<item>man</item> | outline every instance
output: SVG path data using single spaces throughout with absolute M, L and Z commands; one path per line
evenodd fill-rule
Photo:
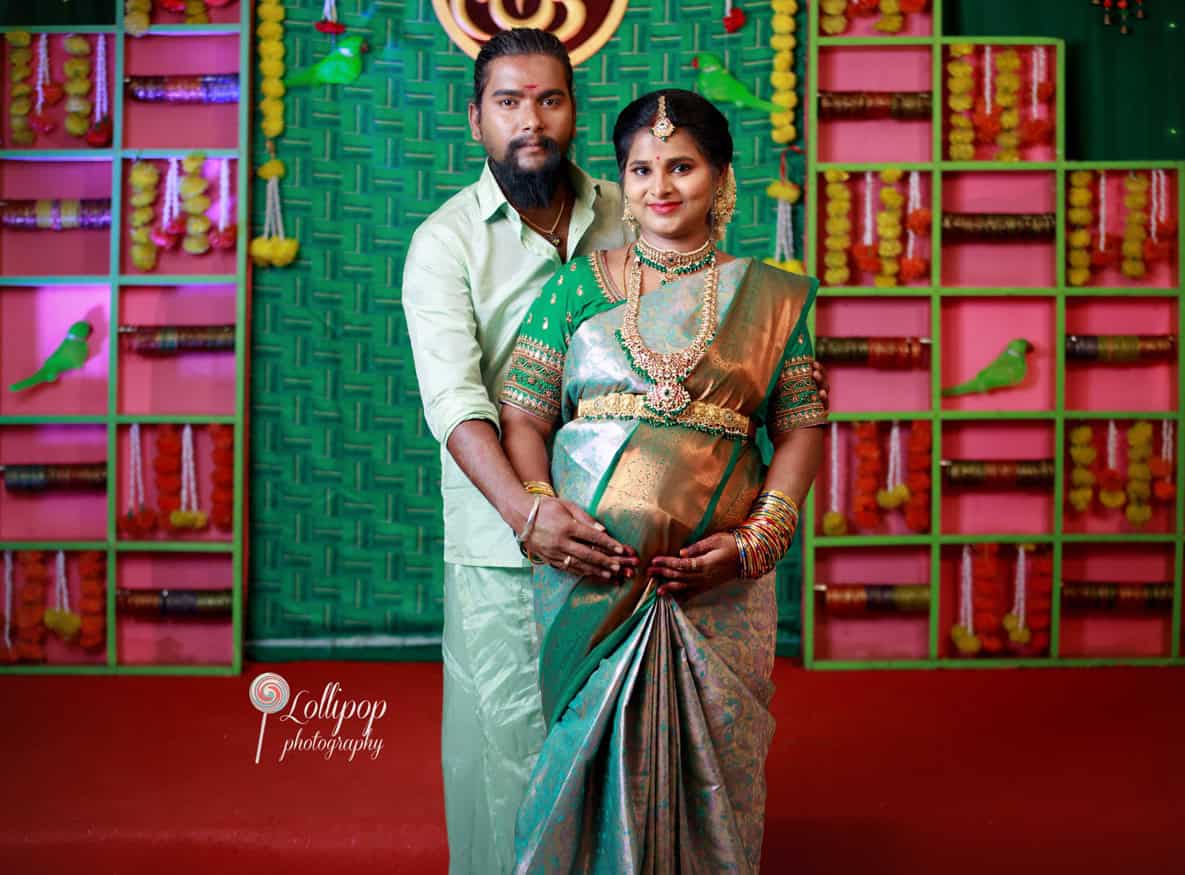
M 528 563 L 513 534 L 531 528 L 523 547 L 551 564 L 611 578 L 634 573 L 637 562 L 632 550 L 609 537 L 583 509 L 562 499 L 542 501 L 531 526 L 526 525 L 536 498 L 524 489 L 500 447 L 496 404 L 520 324 L 531 301 L 561 265 L 575 255 L 623 245 L 632 237 L 622 224 L 622 199 L 616 184 L 593 180 L 565 158 L 575 132 L 572 66 L 562 42 L 542 30 L 502 31 L 482 47 L 474 67 L 474 97 L 469 109 L 470 132 L 489 156 L 479 180 L 453 196 L 418 227 L 409 248 L 403 278 L 403 302 L 427 423 L 442 447 L 442 488 L 445 520 L 444 691 L 442 754 L 451 873 L 502 873 L 512 869 L 515 817 L 545 732 L 537 676 L 538 650 Z

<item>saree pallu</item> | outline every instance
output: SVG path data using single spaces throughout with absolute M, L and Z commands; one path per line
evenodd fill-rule
M 768 710 L 777 620 L 773 573 L 757 581 L 735 580 L 692 597 L 656 597 L 653 583 L 640 575 L 620 585 L 539 566 L 535 571 L 535 610 L 541 638 L 540 681 L 549 730 L 517 822 L 516 873 L 749 873 L 758 871 L 764 818 L 764 762 L 775 726 Z M 588 509 L 619 540 L 636 548 L 643 571 L 655 555 L 674 555 L 685 545 L 743 522 L 766 474 L 751 433 L 736 428 L 737 415 L 765 424 L 773 432 L 822 423 L 825 415 L 810 373 L 811 346 L 805 323 L 817 281 L 790 275 L 745 258 L 720 266 L 718 329 L 705 357 L 684 382 L 697 413 L 674 422 L 626 414 L 605 400 L 647 392 L 649 380 L 635 372 L 620 340 L 621 294 L 609 283 L 599 254 L 575 262 L 548 285 L 526 317 L 502 401 L 563 423 L 554 436 L 551 471 L 556 492 Z M 641 298 L 640 331 L 649 348 L 662 353 L 688 346 L 696 331 L 702 275 L 662 286 Z

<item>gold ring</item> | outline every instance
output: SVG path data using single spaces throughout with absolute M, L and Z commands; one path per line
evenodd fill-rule
M 572 555 L 567 555 L 563 563 L 562 562 L 562 567 L 566 569 L 571 565 L 572 559 Z
M 697 571 L 697 558 L 693 557 L 691 560 L 691 564 L 690 569 L 693 572 Z

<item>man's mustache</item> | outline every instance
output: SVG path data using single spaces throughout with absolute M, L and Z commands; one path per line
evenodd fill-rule
M 549 153 L 558 153 L 560 149 L 558 142 L 552 138 L 542 135 L 537 136 L 523 136 L 511 139 L 508 144 L 508 154 L 529 146 L 541 146 L 546 149 Z

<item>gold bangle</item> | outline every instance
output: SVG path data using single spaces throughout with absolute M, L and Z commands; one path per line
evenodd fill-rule
M 555 498 L 557 495 L 554 489 L 549 483 L 542 481 L 524 481 L 523 485 L 527 492 L 533 494 L 546 496 Z

